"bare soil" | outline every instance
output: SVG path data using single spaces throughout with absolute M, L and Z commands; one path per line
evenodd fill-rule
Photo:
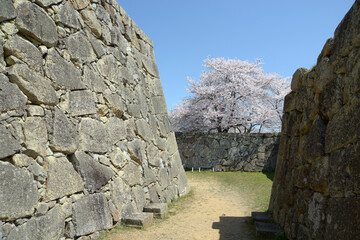
M 247 206 L 246 201 L 237 191 L 226 187 L 214 179 L 188 177 L 189 183 L 194 193 L 192 197 L 180 203 L 182 208 L 174 215 L 165 220 L 157 221 L 145 230 L 138 230 L 122 231 L 115 235 L 110 235 L 105 239 L 118 240 L 216 240 L 237 240 L 241 239 L 245 240 L 252 239 L 250 229 L 254 227 L 248 223 L 252 210 Z

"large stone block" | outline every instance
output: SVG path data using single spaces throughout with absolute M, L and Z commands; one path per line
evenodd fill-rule
M 87 7 L 88 6 L 90 2 L 86 0 L 70 0 L 71 3 L 73 7 L 77 10 L 81 10 Z
M 354 140 L 358 136 L 360 135 L 360 114 L 358 110 L 360 106 L 360 101 L 355 97 L 352 102 L 350 102 L 342 107 L 339 112 L 337 112 L 334 116 L 328 123 L 326 131 L 325 144 L 325 152 L 331 152 L 341 147 Z
M 122 98 L 117 94 L 105 94 L 104 97 L 107 103 L 107 104 L 113 113 L 120 119 L 125 111 L 126 107 Z
M 113 145 L 120 141 L 121 140 L 125 139 L 127 135 L 126 129 L 126 125 L 124 120 L 117 118 L 110 118 L 108 122 L 106 123 L 106 127 L 108 134 L 109 138 L 108 139 L 110 144 Z
M 159 149 L 152 144 L 150 144 L 146 149 L 148 159 L 148 163 L 152 166 L 158 167 L 160 164 L 160 154 Z
M 48 50 L 45 67 L 46 74 L 55 84 L 57 88 L 64 88 L 72 90 L 80 89 L 84 89 L 85 87 L 81 80 L 81 72 L 75 67 L 70 63 L 65 61 L 57 52 L 53 47 L 52 49 Z
M 62 207 L 56 206 L 43 216 L 39 217 L 32 218 L 27 222 L 12 230 L 7 238 L 9 240 L 16 240 L 20 239 L 25 240 L 31 240 L 35 239 L 40 240 L 57 240 L 61 238 L 63 234 L 63 230 L 65 225 L 65 218 L 60 208 Z
M 101 31 L 101 26 L 97 19 L 97 18 L 94 11 L 86 9 L 81 11 L 81 15 L 85 23 L 91 30 L 94 35 L 98 38 L 100 37 L 102 32 Z
M 124 174 L 124 181 L 128 183 L 129 186 L 133 186 L 141 183 L 142 174 L 140 170 L 139 171 L 139 166 L 132 162 L 130 162 L 123 168 Z
M 121 80 L 121 74 L 116 60 L 114 56 L 112 55 L 104 55 L 97 63 L 97 67 L 102 76 L 105 77 L 112 82 L 117 83 L 119 83 Z
M 30 39 L 34 39 L 42 43 L 47 46 L 54 46 L 58 40 L 58 36 L 56 26 L 52 19 L 50 18 L 44 10 L 31 2 L 25 1 L 18 5 L 17 8 L 18 17 L 16 19 L 16 25 L 21 32 Z
M 155 59 L 153 59 L 144 55 L 142 55 L 142 61 L 143 65 L 148 72 L 153 76 L 155 77 L 159 77 L 159 73 L 157 65 Z
M 6 42 L 3 47 L 4 47 L 4 52 L 6 57 L 11 55 L 16 57 L 20 59 L 29 65 L 29 67 L 39 72 L 42 72 L 42 55 L 38 49 L 30 42 L 22 38 L 17 35 L 15 35 L 7 41 Z
M 129 142 L 127 148 L 128 146 L 129 153 L 132 159 L 138 163 L 141 166 L 145 158 L 145 147 L 143 142 L 139 139 L 136 139 L 131 142 Z
M 124 183 L 124 182 L 120 177 L 116 177 L 110 184 L 110 187 L 111 199 L 117 210 L 118 211 L 119 217 L 119 218 L 115 220 L 118 221 L 120 220 L 120 213 L 125 205 L 128 200 L 129 202 L 131 194 L 130 196 L 131 189 Z
M 180 197 L 185 195 L 190 191 L 190 187 L 187 180 L 186 174 L 183 168 L 181 168 L 178 177 L 178 189 Z
M 167 114 L 167 108 L 165 98 L 164 96 L 156 96 L 151 98 L 151 103 L 153 107 L 155 115 L 156 114 Z
M 140 119 L 135 122 L 136 126 L 136 133 L 142 138 L 146 141 L 149 142 L 153 140 L 154 140 L 154 138 L 152 130 L 150 127 L 150 126 L 144 119 Z
M 0 3 L 0 22 L 6 20 L 12 19 L 16 17 L 17 16 L 16 11 L 11 0 L 2 0 Z
M 36 72 L 30 69 L 24 64 L 16 64 L 8 68 L 9 77 L 10 81 L 16 83 L 19 87 L 25 94 L 28 98 L 28 99 L 34 103 L 41 104 L 54 105 L 58 103 L 58 99 L 55 91 L 51 85 L 51 82 Z
M 360 217 L 360 202 L 359 198 L 353 197 L 355 198 L 333 198 L 328 201 L 328 210 L 325 212 L 327 221 L 325 235 L 329 239 L 356 239 L 360 234 L 360 229 L 358 224 L 358 220 Z
M 325 118 L 328 120 L 332 118 L 335 113 L 341 108 L 343 104 L 342 89 L 342 85 L 343 85 L 341 77 L 339 77 L 331 80 L 327 83 L 321 95 L 320 100 L 319 106 L 320 114 Z
M 22 168 L 15 167 L 15 166 L 7 162 L 0 161 L 0 219 L 13 220 L 19 218 L 28 216 L 33 214 L 35 208 L 38 201 L 38 194 L 37 185 L 33 178 L 32 174 L 28 171 Z
M 46 194 L 46 200 L 53 200 L 82 191 L 84 189 L 84 185 L 83 181 L 81 177 L 75 170 L 72 164 L 68 160 L 67 158 L 63 157 L 58 158 L 52 157 L 47 157 L 45 163 L 45 168 L 48 172 L 48 177 L 46 187 L 47 185 Z
M 0 126 L 0 159 L 2 159 L 10 156 L 14 154 L 20 150 L 21 148 L 21 146 L 19 142 L 12 136 L 9 130 L 7 130 L 5 126 L 1 125 Z
M 78 127 L 69 120 L 65 115 L 59 108 L 55 108 L 53 120 L 53 130 L 50 136 L 50 148 L 54 151 L 64 152 L 69 154 L 75 152 L 78 146 Z
M 324 150 L 325 140 L 326 126 L 322 120 L 319 117 L 314 120 L 310 131 L 305 137 L 305 144 L 303 156 L 305 160 L 309 162 L 313 162 L 316 158 L 321 156 L 324 155 L 325 151 Z
M 85 188 L 91 193 L 97 192 L 111 179 L 114 174 L 112 170 L 108 167 L 97 162 L 91 157 L 84 152 L 79 152 L 79 151 L 72 155 L 71 160 L 76 169 L 81 175 L 83 179 L 85 184 Z
M 172 133 L 171 134 L 170 133 L 166 142 L 166 148 L 167 150 L 170 155 L 174 154 L 178 149 L 176 140 L 175 135 L 176 134 Z
M 126 164 L 129 159 L 130 161 L 130 159 L 129 155 L 123 152 L 120 148 L 116 148 L 111 154 L 110 159 L 111 162 L 115 167 L 120 168 L 124 167 Z
M 64 25 L 75 29 L 79 29 L 80 28 L 80 24 L 78 19 L 79 15 L 75 10 L 71 4 L 70 2 L 66 2 L 61 8 L 56 17 L 56 22 L 64 24 Z
M 64 0 L 36 0 L 35 2 L 41 6 L 44 7 L 48 7 L 54 4 L 57 4 L 63 1 Z
M 97 57 L 100 58 L 105 55 L 107 50 L 104 43 L 100 40 L 94 37 L 91 33 L 87 32 L 87 35 Z
M 99 193 L 100 194 L 94 194 L 86 196 L 74 203 L 73 210 L 73 220 L 75 227 L 76 232 L 76 236 L 80 236 L 89 234 L 98 231 L 112 228 L 112 219 L 110 211 L 108 205 L 107 201 L 104 195 Z
M 172 157 L 170 161 L 170 169 L 169 173 L 171 178 L 177 177 L 180 172 L 180 168 L 181 170 L 183 168 L 179 152 L 176 152 Z
M 72 59 L 79 62 L 91 62 L 95 61 L 96 57 L 96 55 L 90 43 L 84 34 L 80 32 L 77 32 L 77 33 L 70 35 L 65 41 L 66 46 L 69 51 L 71 58 Z
M 95 105 L 96 97 L 94 93 L 88 90 L 82 90 L 80 91 L 73 91 L 69 93 L 69 97 L 68 101 L 67 112 L 72 116 L 78 116 L 85 115 L 94 114 L 98 111 Z
M 145 205 L 146 199 L 144 191 L 142 187 L 138 185 L 132 188 L 132 195 L 134 199 L 136 207 L 137 207 L 138 212 L 142 212 Z
M 27 117 L 25 121 L 24 126 L 25 143 L 27 150 L 31 155 L 35 156 L 39 155 L 45 157 L 47 154 L 47 148 L 48 136 L 47 132 L 46 123 L 41 117 Z
M 163 190 L 169 186 L 170 182 L 170 177 L 166 169 L 165 168 L 161 168 L 159 172 L 158 179 L 159 177 L 159 182 L 162 190 Z
M 95 92 L 104 92 L 107 88 L 107 87 L 104 82 L 103 78 L 99 76 L 96 72 L 89 67 L 88 66 L 84 66 L 84 70 L 83 81 L 86 86 L 91 90 Z
M 103 153 L 107 151 L 108 149 L 108 135 L 105 127 L 104 124 L 99 121 L 93 119 L 87 118 L 83 118 L 80 124 L 79 133 L 80 142 L 79 140 L 79 150 L 89 152 L 94 152 Z

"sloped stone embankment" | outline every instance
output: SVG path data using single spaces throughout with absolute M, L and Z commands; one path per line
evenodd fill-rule
M 360 94 L 360 1 L 356 0 L 354 4 L 335 31 L 334 37 L 328 40 L 318 58 L 317 65 L 311 70 L 300 68 L 295 72 L 291 85 L 292 92 L 285 97 L 284 119 L 270 206 L 270 210 L 276 220 L 284 229 L 289 239 L 358 239 L 360 234 L 360 139 Z
M 151 202 L 168 202 L 188 192 L 189 188 L 178 151 L 174 133 L 171 128 L 153 49 L 153 43 L 114 0 L 0 0 L 0 7 L 0 238 L 9 240 L 18 239 L 74 239 L 105 229 L 109 229 L 125 215 L 135 212 L 142 212 L 144 206 Z

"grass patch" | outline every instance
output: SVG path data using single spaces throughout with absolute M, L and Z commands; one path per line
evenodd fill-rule
M 172 201 L 172 202 L 168 204 L 168 210 L 169 216 L 177 215 L 175 214 L 180 211 L 185 210 L 187 205 L 190 203 L 194 196 L 194 191 L 192 188 L 189 193 L 186 195 L 182 197 Z
M 109 230 L 106 230 L 102 232 L 98 239 L 98 240 L 102 240 L 109 239 L 110 236 L 119 234 L 127 232 L 139 230 L 140 229 L 137 229 L 124 226 L 126 225 L 121 224 Z
M 244 196 L 251 209 L 258 211 L 267 211 L 270 199 L 271 193 L 272 182 L 274 177 L 274 173 L 268 172 L 269 173 L 255 172 L 221 172 L 204 171 L 200 172 L 187 172 L 188 178 L 210 178 L 215 179 L 222 183 L 226 188 L 230 188 L 234 189 Z

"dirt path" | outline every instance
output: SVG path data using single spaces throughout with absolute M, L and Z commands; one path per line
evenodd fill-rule
M 244 222 L 248 220 L 251 212 L 250 208 L 245 205 L 245 201 L 241 198 L 240 194 L 233 190 L 228 188 L 224 188 L 220 183 L 214 180 L 194 178 L 190 176 L 189 183 L 194 192 L 194 196 L 190 199 L 186 199 L 182 210 L 178 212 L 174 216 L 170 216 L 167 220 L 156 223 L 144 230 L 136 230 L 122 233 L 108 238 L 112 240 L 216 240 L 228 240 L 251 239 L 249 229 L 249 225 Z

